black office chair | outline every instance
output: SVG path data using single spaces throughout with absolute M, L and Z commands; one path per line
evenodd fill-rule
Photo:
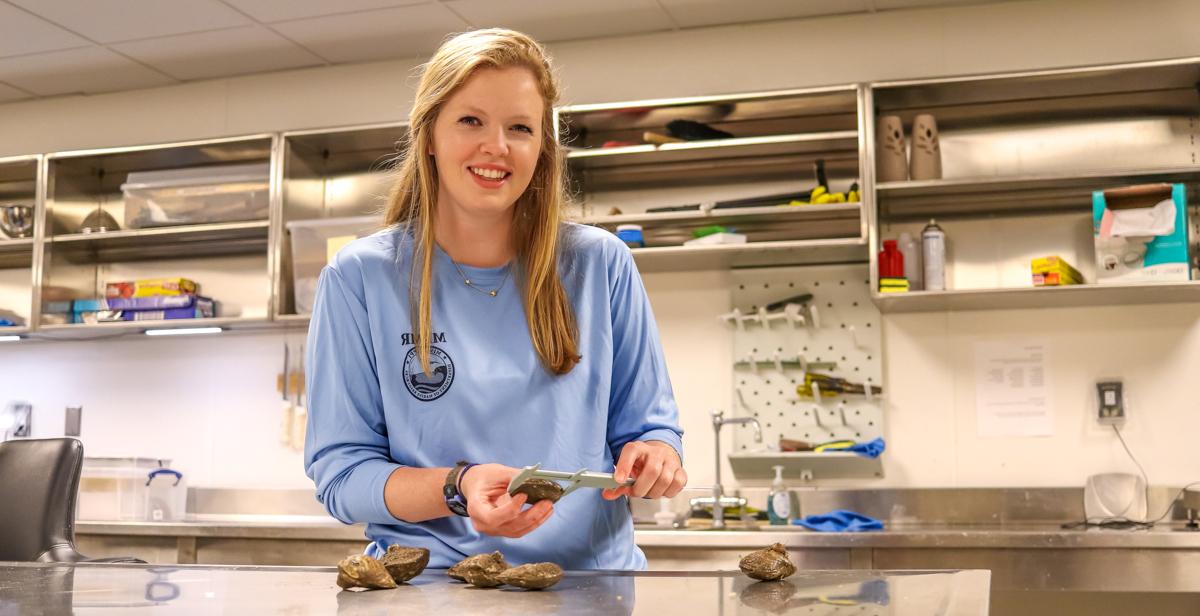
M 0 561 L 51 562 L 97 562 L 146 563 L 133 557 L 90 559 L 78 552 L 74 544 L 74 518 L 83 458 L 83 446 L 79 440 L 68 438 L 0 441 Z

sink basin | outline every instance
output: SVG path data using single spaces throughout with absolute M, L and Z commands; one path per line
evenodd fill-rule
M 739 520 L 731 520 L 726 522 L 727 526 L 721 531 L 745 532 L 805 530 L 801 527 L 795 526 L 771 526 L 764 522 L 756 522 L 747 524 Z M 677 527 L 665 527 L 654 524 L 636 524 L 634 529 L 646 531 L 652 530 L 679 531 L 713 531 L 710 519 L 688 519 L 685 525 Z

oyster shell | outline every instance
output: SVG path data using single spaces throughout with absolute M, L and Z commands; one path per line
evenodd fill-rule
M 740 560 L 739 567 L 743 573 L 754 579 L 769 581 L 783 579 L 795 573 L 796 569 L 788 557 L 786 549 L 782 544 L 776 543 L 767 548 L 750 553 Z
M 366 555 L 354 555 L 340 561 L 338 565 L 339 571 L 336 582 L 339 587 L 346 589 L 357 587 L 369 589 L 389 589 L 397 587 L 396 583 L 389 574 L 387 570 L 378 560 Z
M 527 564 L 505 570 L 501 572 L 496 576 L 499 581 L 505 584 L 527 589 L 536 590 L 548 588 L 561 580 L 563 576 L 563 570 L 556 564 L 549 562 Z
M 527 495 L 527 504 L 534 504 L 543 500 L 550 500 L 552 503 L 557 501 L 563 495 L 564 489 L 558 482 L 550 480 L 537 478 L 531 478 L 524 482 L 513 491 L 512 494 L 523 494 Z
M 483 588 L 492 588 L 502 584 L 496 577 L 499 573 L 510 568 L 500 552 L 498 551 L 488 554 L 480 554 L 466 558 L 447 570 L 447 576 Z
M 390 545 L 386 553 L 378 559 L 397 584 L 405 582 L 419 575 L 428 564 L 430 556 L 429 550 L 424 548 L 416 548 L 397 545 Z

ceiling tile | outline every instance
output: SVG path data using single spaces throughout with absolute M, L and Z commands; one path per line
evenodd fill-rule
M 221 0 L 225 3 L 249 15 L 256 20 L 265 23 L 355 12 L 374 9 L 389 8 L 409 5 L 433 3 L 434 0 L 341 0 L 334 2 L 327 0 Z
M 408 57 L 431 53 L 448 33 L 466 30 L 470 26 L 440 5 L 419 5 L 284 22 L 271 25 L 273 29 L 331 62 L 353 62 Z
M 232 27 L 251 24 L 250 20 L 235 10 L 215 0 L 8 0 L 29 11 L 99 43 L 108 43 Z
M 476 27 L 504 27 L 519 30 L 543 41 L 556 41 L 667 30 L 674 29 L 674 23 L 654 0 L 612 0 L 601 2 L 590 0 L 451 0 L 444 3 Z
M 751 2 L 743 0 L 658 0 L 680 27 L 695 27 L 785 19 L 792 19 L 861 12 L 866 12 L 869 8 L 867 0 L 758 0 Z
M 264 27 L 253 26 L 159 38 L 111 45 L 112 49 L 182 80 L 194 80 L 289 69 L 325 64 L 322 59 Z
M 78 93 L 94 93 L 126 90 L 163 85 L 174 83 L 171 79 L 114 52 L 98 47 L 85 48 L 0 59 L 0 81 L 34 93 L 40 96 L 47 96 Z
M 3 83 L 0 83 L 0 103 L 12 102 L 33 97 L 30 93 L 26 92 Z
M 60 50 L 69 48 L 87 46 L 90 42 L 19 8 L 0 2 L 0 57 Z

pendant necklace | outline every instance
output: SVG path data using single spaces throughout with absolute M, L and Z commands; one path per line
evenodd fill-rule
M 485 294 L 491 297 L 496 297 L 499 291 L 506 283 L 512 268 L 512 264 L 506 269 L 505 274 L 499 285 L 495 289 L 489 290 L 475 285 L 466 275 L 458 264 L 453 259 L 449 259 L 466 286 L 480 293 Z

